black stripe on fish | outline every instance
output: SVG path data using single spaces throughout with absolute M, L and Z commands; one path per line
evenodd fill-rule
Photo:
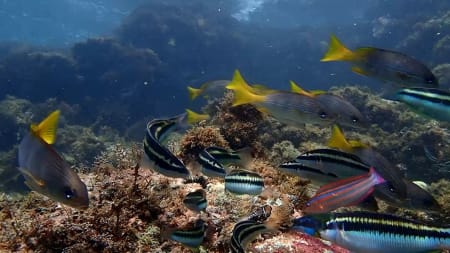
M 253 237 L 268 230 L 265 224 L 258 222 L 250 220 L 246 220 L 239 222 L 234 226 L 232 234 L 231 243 L 231 248 L 233 253 L 241 253 L 245 252 L 246 243 L 253 239 Z
M 223 148 L 219 147 L 209 147 L 205 149 L 208 153 L 216 159 L 218 160 L 227 159 L 239 160 L 240 158 L 240 156 L 234 152 L 231 152 Z
M 204 150 L 199 153 L 198 157 L 198 161 L 208 176 L 209 171 L 212 174 L 210 175 L 225 176 L 226 172 L 225 169 L 222 164 L 221 164 L 217 161 L 215 157 L 213 157 L 210 153 L 205 150 Z
M 433 88 L 428 89 L 424 88 L 410 88 L 406 89 L 401 90 L 396 94 L 401 95 L 410 96 L 418 99 L 438 104 L 447 105 L 445 106 L 450 106 L 450 93 L 446 91 L 437 89 L 431 89 Z
M 335 178 L 339 178 L 336 174 L 332 173 L 326 173 L 323 171 L 322 170 L 306 166 L 301 163 L 292 162 L 289 162 L 282 164 L 278 167 L 283 168 L 288 170 L 297 171 L 304 171 L 311 172 L 317 174 L 329 176 Z
M 361 160 L 358 156 L 344 152 L 339 151 L 331 149 L 316 149 L 318 150 L 313 150 L 305 153 L 297 157 L 294 161 L 303 161 L 301 160 L 310 161 L 318 161 L 318 162 L 322 161 L 327 162 L 334 163 L 350 167 L 363 172 L 369 172 L 370 167 Z
M 155 139 L 155 140 L 160 141 L 162 136 L 163 136 L 169 132 L 170 132 L 172 128 L 174 128 L 177 122 L 175 120 L 171 119 L 155 119 L 148 123 L 147 128 L 148 130 Z
M 351 231 L 368 232 L 378 234 L 393 234 L 405 236 L 440 238 L 450 238 L 450 228 L 441 228 L 430 226 L 411 220 L 387 214 L 372 213 L 364 212 L 354 212 L 352 213 L 336 213 L 332 214 L 332 218 L 326 222 L 326 229 L 332 230 L 337 228 L 346 231 Z
M 263 187 L 264 186 L 264 182 L 261 176 L 256 173 L 251 172 L 242 170 L 234 170 L 224 178 L 227 183 L 242 184 L 246 184 L 255 185 Z

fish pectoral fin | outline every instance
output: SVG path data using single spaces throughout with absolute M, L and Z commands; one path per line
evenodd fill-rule
M 33 184 L 35 184 L 37 186 L 41 187 L 45 186 L 45 181 L 31 174 L 28 170 L 21 168 L 19 168 L 19 171 L 23 174 L 25 175 L 26 179 L 30 179 L 32 180 Z M 27 182 L 28 180 L 25 183 L 31 188 L 29 184 Z
M 354 65 L 351 69 L 353 72 L 361 75 L 368 76 L 368 73 L 366 71 L 359 67 L 355 66 Z

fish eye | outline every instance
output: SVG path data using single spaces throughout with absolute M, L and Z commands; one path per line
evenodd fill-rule
M 352 123 L 358 123 L 359 121 L 359 119 L 357 117 L 353 116 L 351 118 Z
M 322 111 L 322 112 L 319 113 L 320 118 L 323 119 L 327 118 L 327 113 L 326 113 Z
M 75 192 L 71 189 L 68 187 L 67 186 L 64 190 L 64 194 L 65 198 L 69 200 L 73 198 L 75 194 Z

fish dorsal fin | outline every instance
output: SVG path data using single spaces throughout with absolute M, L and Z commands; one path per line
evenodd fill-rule
M 255 103 L 262 102 L 266 99 L 264 95 L 260 95 L 254 94 L 252 89 L 242 77 L 239 71 L 235 69 L 234 75 L 232 80 L 226 87 L 226 88 L 234 91 L 234 97 L 233 106 L 236 106 L 244 104 L 250 104 Z
M 309 93 L 315 96 L 322 95 L 322 94 L 326 94 L 327 92 L 328 91 L 320 90 L 313 90 L 309 91 Z
M 43 140 L 48 144 L 52 144 L 55 142 L 57 125 L 59 120 L 60 112 L 59 110 L 55 110 L 50 114 L 41 122 L 37 125 L 33 124 L 31 124 L 31 128 L 30 126 L 32 132 Z
M 354 65 L 351 69 L 354 73 L 359 74 L 364 76 L 368 76 L 368 73 L 366 71 L 359 67 L 355 66 Z
M 276 91 L 265 86 L 261 84 L 253 84 L 252 86 L 251 84 L 252 92 L 259 95 L 263 95 L 272 94 L 276 92 Z
M 311 93 L 303 89 L 293 81 L 290 81 L 291 91 L 292 92 L 296 93 L 310 97 L 314 97 L 314 94 Z
M 207 114 L 200 114 L 193 111 L 189 109 L 186 109 L 187 117 L 187 123 L 191 125 L 192 125 L 203 120 L 206 120 L 210 118 L 211 117 Z
M 348 49 L 339 41 L 335 35 L 331 35 L 328 51 L 327 52 L 321 60 L 322 62 L 331 61 L 350 61 L 354 60 L 357 56 L 352 51 Z
M 347 141 L 342 131 L 338 125 L 334 124 L 332 127 L 332 134 L 330 139 L 328 143 L 328 146 L 334 148 L 340 149 L 345 151 L 350 152 L 353 150 L 353 146 L 351 142 Z
M 203 91 L 203 89 L 199 88 L 194 88 L 190 86 L 187 87 L 189 94 L 190 101 L 191 100 L 195 100 Z

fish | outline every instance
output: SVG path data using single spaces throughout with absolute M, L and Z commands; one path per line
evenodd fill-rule
M 429 252 L 450 249 L 450 228 L 444 227 L 431 226 L 421 222 L 387 214 L 364 212 L 350 212 L 346 213 L 333 213 L 325 215 L 309 215 L 294 219 L 292 229 L 298 231 L 319 236 L 324 239 L 337 244 L 355 253 L 389 253 L 406 252 L 410 253 Z
M 434 88 L 438 87 L 438 80 L 427 66 L 421 62 L 405 54 L 399 52 L 373 47 L 362 47 L 352 51 L 348 49 L 332 34 L 330 41 L 328 50 L 321 60 L 322 62 L 335 61 L 346 61 L 352 63 L 352 71 L 358 74 L 375 78 L 387 82 L 391 82 L 399 86 L 416 87 L 425 87 Z
M 335 123 L 341 125 L 360 129 L 369 128 L 369 122 L 355 106 L 345 99 L 339 96 L 323 91 L 317 90 L 309 92 L 304 90 L 292 81 L 290 81 L 291 87 L 291 91 L 297 93 L 312 97 L 319 101 L 323 105 L 327 108 L 332 111 L 333 114 L 337 116 Z
M 153 119 L 153 125 L 155 125 L 155 132 L 154 134 L 157 140 L 161 143 L 165 143 L 167 140 L 169 135 L 174 132 L 180 132 L 186 130 L 193 125 L 203 120 L 207 120 L 211 117 L 207 114 L 200 114 L 193 111 L 189 109 L 186 109 L 186 112 L 175 116 L 170 118 L 162 119 Z
M 267 94 L 259 94 L 250 86 L 246 82 L 242 77 L 237 69 L 236 69 L 232 82 L 227 85 L 226 88 L 234 91 L 234 98 L 232 106 L 236 106 L 244 104 L 252 104 L 261 112 L 266 113 L 285 124 L 296 126 L 302 126 L 306 123 L 324 125 L 329 125 L 336 120 L 337 115 L 333 114 L 329 109 L 318 101 L 311 97 L 295 93 L 279 91 L 273 92 L 267 92 Z
M 217 161 L 226 166 L 233 165 L 239 166 L 244 168 L 248 166 L 252 158 L 251 154 L 252 150 L 250 147 L 246 147 L 235 151 L 233 150 L 230 151 L 226 149 L 219 147 L 213 146 L 205 149 L 206 153 L 207 152 L 214 157 Z
M 374 190 L 374 186 L 385 182 L 385 180 L 377 173 L 372 166 L 368 174 L 350 177 L 333 182 L 322 186 L 310 200 L 306 203 L 306 207 L 303 211 L 306 213 L 326 213 L 341 207 L 352 206 L 358 204 L 371 195 Z
M 205 220 L 200 219 L 195 222 L 194 226 L 190 229 L 184 229 L 168 228 L 164 229 L 161 233 L 161 237 L 164 239 L 170 239 L 174 241 L 178 242 L 189 248 L 194 250 L 199 248 L 203 241 L 205 237 L 205 233 L 206 229 Z
M 333 128 L 332 136 L 329 141 L 328 146 L 335 148 L 341 149 L 345 151 L 356 155 L 365 163 L 375 168 L 380 175 L 388 182 L 375 186 L 374 195 L 391 205 L 398 207 L 433 212 L 438 212 L 442 209 L 432 195 L 406 179 L 399 169 L 391 163 L 379 153 L 370 147 L 356 140 L 346 140 L 345 137 L 339 127 L 335 125 Z
M 245 250 L 248 244 L 252 241 L 259 235 L 263 233 L 272 232 L 276 231 L 276 229 L 270 225 L 260 222 L 253 220 L 242 220 L 234 225 L 230 244 L 231 252 L 234 253 L 245 253 Z
M 437 120 L 446 122 L 450 122 L 450 92 L 445 90 L 438 89 L 432 88 L 421 88 L 417 87 L 415 88 L 405 88 L 401 89 L 396 92 L 394 97 L 405 104 L 411 109 L 420 115 L 428 117 Z
M 357 156 L 353 154 L 333 149 L 317 149 L 308 151 L 300 155 L 294 160 L 282 164 L 278 166 L 279 170 L 286 173 L 310 180 L 316 185 L 322 185 L 344 178 L 358 175 L 368 173 L 370 169 L 370 166 L 366 164 Z
M 198 155 L 198 163 L 200 164 L 202 173 L 207 176 L 210 177 L 217 177 L 224 178 L 226 175 L 227 171 L 226 171 L 224 166 L 213 156 L 209 153 L 207 149 L 203 149 Z
M 60 114 L 59 109 L 50 114 L 38 125 L 32 124 L 29 131 L 20 142 L 18 150 L 18 156 L 19 170 L 25 179 L 25 184 L 32 190 L 48 197 L 53 200 L 77 209 L 87 209 L 89 206 L 89 198 L 86 186 L 81 180 L 75 171 L 72 170 L 69 165 L 51 145 L 55 142 L 57 125 Z
M 255 195 L 259 195 L 262 191 L 264 187 L 264 181 L 262 177 L 258 174 L 247 170 L 235 169 L 225 176 L 225 189 L 230 192 L 236 194 L 240 195 L 244 194 Z
M 146 167 L 150 168 L 163 175 L 169 177 L 178 178 L 182 178 L 186 179 L 190 177 L 190 172 L 179 158 L 178 158 L 167 148 L 158 141 L 165 132 L 167 127 L 167 121 L 163 120 L 156 119 L 151 121 L 147 124 L 147 128 L 145 136 L 143 143 L 144 151 L 144 155 L 142 156 L 141 167 Z M 172 122 L 168 124 L 175 124 Z
M 198 212 L 205 211 L 205 210 L 207 206 L 206 192 L 202 189 L 198 189 L 196 190 L 188 193 L 185 197 L 183 201 L 184 205 L 189 209 L 193 211 Z
M 194 100 L 198 97 L 202 95 L 206 98 L 208 99 L 214 97 L 222 96 L 226 90 L 225 87 L 229 82 L 230 84 L 230 80 L 213 80 L 215 81 L 210 81 L 202 84 L 199 88 L 195 88 L 190 86 L 187 87 L 189 94 L 189 99 Z

